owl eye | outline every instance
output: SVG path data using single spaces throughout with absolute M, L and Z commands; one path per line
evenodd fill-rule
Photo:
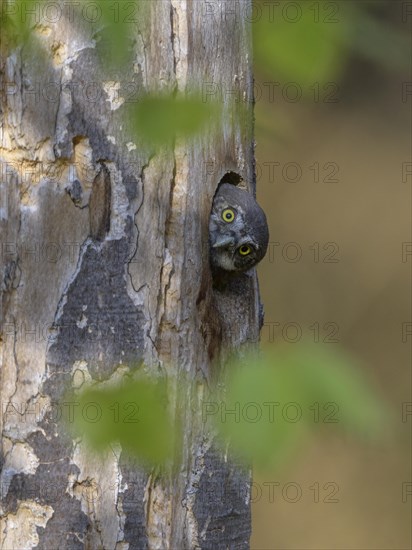
M 235 218 L 235 214 L 234 210 L 233 210 L 229 208 L 223 210 L 221 218 L 226 222 L 229 223 L 233 222 Z
M 246 255 L 250 254 L 252 249 L 251 248 L 249 245 L 241 245 L 238 250 L 240 255 L 242 256 L 246 256 Z

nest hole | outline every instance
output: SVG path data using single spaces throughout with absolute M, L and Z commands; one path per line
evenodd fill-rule
M 242 177 L 237 173 L 233 171 L 227 171 L 220 180 L 218 184 L 218 187 L 224 183 L 228 183 L 237 186 L 244 187 L 244 183 Z

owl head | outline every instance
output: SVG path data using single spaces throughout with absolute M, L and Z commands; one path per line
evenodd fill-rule
M 210 256 L 212 268 L 234 273 L 247 271 L 258 263 L 264 256 L 267 249 L 269 236 L 266 215 L 250 193 L 231 184 L 224 183 L 219 188 L 214 198 L 209 225 Z

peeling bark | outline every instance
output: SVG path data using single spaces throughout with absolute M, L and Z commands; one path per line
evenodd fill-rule
M 0 548 L 85 549 L 119 549 L 248 548 L 250 532 L 250 473 L 218 449 L 202 420 L 202 399 L 207 399 L 209 382 L 223 369 L 228 353 L 257 340 L 259 331 L 259 302 L 256 275 L 244 275 L 224 290 L 213 289 L 208 259 L 208 220 L 214 193 L 224 173 L 236 174 L 243 186 L 254 192 L 253 143 L 251 139 L 253 97 L 250 54 L 249 0 L 240 0 L 228 11 L 223 0 L 160 0 L 151 2 L 145 25 L 134 24 L 132 65 L 117 68 L 116 75 L 102 69 L 95 45 L 100 29 L 81 20 L 40 21 L 33 29 L 46 55 L 24 45 L 11 50 L 6 43 L 0 46 L 1 106 L 2 121 L 0 151 L 2 165 L 0 222 L 2 238 L 2 339 L 1 343 L 2 515 Z M 126 373 L 139 369 L 189 379 L 173 405 L 176 417 L 183 423 L 185 437 L 180 464 L 163 478 L 128 461 L 114 444 L 103 456 L 91 458 L 83 442 L 72 439 L 59 422 L 62 416 L 70 420 L 74 405 L 64 402 L 68 386 L 74 394 L 86 383 L 112 384 Z M 217 141 L 213 132 L 200 136 L 190 145 L 180 143 L 156 153 L 143 150 L 131 140 L 121 107 L 127 99 L 137 100 L 145 91 L 184 92 L 194 87 L 213 92 L 229 116 L 222 120 Z M 238 95 L 242 109 L 229 106 L 234 93 Z

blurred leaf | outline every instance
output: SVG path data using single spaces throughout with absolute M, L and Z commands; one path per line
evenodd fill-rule
M 130 2 L 114 2 L 110 0 L 96 0 L 92 3 L 84 0 L 73 4 L 72 8 L 77 17 L 72 24 L 78 26 L 77 31 L 82 32 L 81 21 L 86 22 L 88 27 L 96 28 L 95 35 L 97 50 L 105 64 L 114 67 L 125 65 L 132 53 L 132 30 L 136 28 L 138 21 L 143 26 L 142 20 L 147 16 L 150 3 L 137 0 Z M 16 45 L 24 43 L 33 35 L 32 30 L 38 22 L 50 25 L 42 5 L 45 0 L 37 0 L 33 3 L 28 0 L 9 0 L 6 4 L 3 0 L 0 12 L 0 28 L 2 35 L 12 39 Z
M 98 7 L 101 13 L 98 14 L 101 27 L 95 36 L 97 43 L 97 50 L 105 63 L 114 68 L 121 65 L 125 66 L 130 59 L 132 54 L 132 39 L 133 35 L 132 30 L 136 29 L 138 23 L 141 28 L 144 27 L 143 21 L 148 15 L 148 10 L 150 7 L 150 3 L 139 0 L 135 0 L 132 2 L 113 2 L 110 0 L 97 0 Z M 87 0 L 83 0 L 85 7 L 89 4 Z
M 134 105 L 129 107 L 129 115 L 132 119 L 135 132 L 145 143 L 156 145 L 170 144 L 176 137 L 188 137 L 195 134 L 205 127 L 206 123 L 216 121 L 219 111 L 217 104 L 210 101 L 206 102 L 197 97 L 179 98 L 168 95 L 147 95 Z
M 295 350 L 264 351 L 259 358 L 250 358 L 247 365 L 232 365 L 224 397 L 204 405 L 204 421 L 209 415 L 224 438 L 229 438 L 235 448 L 246 458 L 262 466 L 276 463 L 296 450 L 304 438 L 317 426 L 331 424 L 334 430 L 341 429 L 375 436 L 381 432 L 384 416 L 386 412 L 362 375 L 360 370 L 353 367 L 351 359 L 343 355 L 320 349 L 315 353 L 307 347 L 306 351 Z
M 35 5 L 31 5 L 27 0 L 16 0 L 2 5 L 0 9 L 0 31 L 1 37 L 0 44 L 2 49 L 1 53 L 5 56 L 10 55 L 12 49 L 20 46 L 24 48 L 24 55 L 26 61 L 34 73 L 41 74 L 48 71 L 52 61 L 50 53 L 42 36 L 39 32 L 40 24 L 38 21 L 42 12 L 44 0 L 39 0 Z M 24 90 L 27 84 L 23 78 L 22 86 Z
M 143 460 L 152 463 L 162 463 L 172 455 L 175 438 L 178 436 L 178 429 L 174 428 L 168 413 L 166 384 L 160 381 L 155 382 L 148 379 L 133 380 L 116 387 L 101 389 L 93 387 L 84 391 L 76 400 L 74 408 L 75 418 L 75 436 L 84 436 L 95 449 L 102 449 L 108 446 L 113 441 L 119 442 L 123 449 Z
M 300 382 L 305 388 L 308 397 L 312 400 L 319 402 L 336 404 L 336 417 L 340 428 L 373 438 L 379 435 L 388 417 L 388 412 L 385 405 L 381 402 L 371 387 L 360 366 L 355 364 L 354 359 L 340 352 L 334 352 L 329 348 L 317 348 L 317 351 L 304 353 L 297 351 L 291 359 L 296 365 L 297 375 L 302 377 Z M 329 407 L 330 413 L 333 407 Z
M 271 5 L 267 2 L 256 2 L 258 16 L 253 26 L 255 62 L 258 70 L 278 81 L 280 86 L 294 82 L 302 91 L 303 95 L 310 94 L 311 86 L 339 79 L 344 69 L 346 59 L 353 54 L 363 57 L 387 69 L 407 70 L 410 62 L 410 33 L 389 22 L 375 8 L 386 3 L 373 2 L 367 3 L 337 2 L 325 1 L 311 3 L 279 2 Z
M 31 29 L 35 23 L 35 15 L 31 14 L 27 4 L 27 0 L 9 0 L 7 3 L 3 1 L 1 4 L 0 13 L 0 29 L 2 36 L 9 40 L 13 41 L 14 45 L 19 45 L 27 41 L 31 34 Z M 37 14 L 42 8 L 43 0 L 38 0 L 36 10 Z
M 254 46 L 255 60 L 259 68 L 282 83 L 293 81 L 297 83 L 303 90 L 316 82 L 324 82 L 338 77 L 342 69 L 344 58 L 344 48 L 347 37 L 350 33 L 350 21 L 346 18 L 339 18 L 339 13 L 331 15 L 329 19 L 323 15 L 323 7 L 328 3 L 319 1 L 318 5 L 321 16 L 317 17 L 312 7 L 304 3 L 293 3 L 295 11 L 286 8 L 288 3 L 280 3 L 271 18 L 267 12 L 263 12 L 264 16 L 260 17 L 254 25 Z
M 229 366 L 228 379 L 222 394 L 212 394 L 202 405 L 202 416 L 205 423 L 211 422 L 225 445 L 229 441 L 234 452 L 261 467 L 277 465 L 295 454 L 313 431 L 321 428 L 328 431 L 344 430 L 367 438 L 380 436 L 388 419 L 388 411 L 371 389 L 360 369 L 355 367 L 352 359 L 341 353 L 331 351 L 329 347 L 316 344 L 316 348 L 310 347 L 267 350 L 256 356 L 251 356 L 241 365 L 234 363 Z M 84 436 L 95 449 L 102 449 L 115 441 L 120 443 L 123 449 L 136 456 L 144 462 L 161 463 L 171 457 L 177 441 L 181 442 L 180 430 L 168 415 L 168 398 L 166 382 L 146 378 L 127 382 L 121 386 L 100 389 L 96 385 L 83 392 L 75 402 L 75 437 Z

